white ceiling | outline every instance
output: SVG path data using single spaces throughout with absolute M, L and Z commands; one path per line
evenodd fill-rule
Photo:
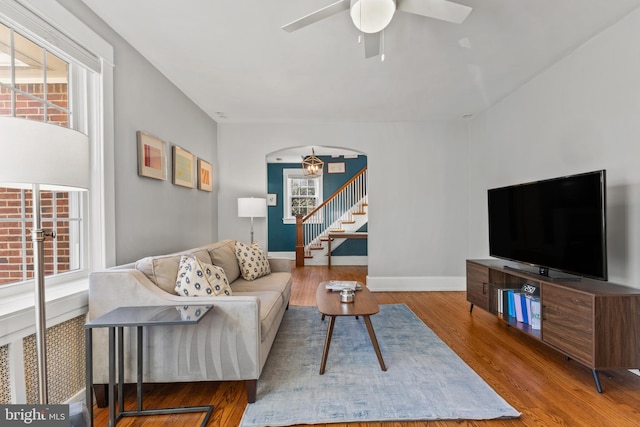
M 220 123 L 235 122 L 407 121 L 458 118 L 467 113 L 478 113 L 493 104 L 639 6 L 640 0 L 455 0 L 474 8 L 467 20 L 459 25 L 399 12 L 385 31 L 385 62 L 378 58 L 364 59 L 364 47 L 357 42 L 358 34 L 347 11 L 291 33 L 279 29 L 282 25 L 334 2 L 336 0 L 180 0 L 82 0 L 213 118 Z

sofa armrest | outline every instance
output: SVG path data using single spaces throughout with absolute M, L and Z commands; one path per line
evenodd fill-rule
M 145 382 L 173 382 L 257 379 L 261 371 L 261 347 L 260 298 L 252 296 L 187 297 L 169 294 L 156 286 L 140 271 L 133 269 L 114 269 L 91 273 L 89 285 L 89 321 L 120 306 L 153 306 L 168 305 L 213 304 L 214 308 L 194 327 L 170 326 L 154 328 L 145 335 L 145 354 L 163 354 L 145 373 Z M 106 330 L 99 328 L 93 332 L 94 383 L 105 383 L 108 379 L 108 365 L 107 354 L 108 342 Z M 125 365 L 125 382 L 135 382 L 135 351 L 131 350 Z M 129 327 L 125 329 L 125 341 L 135 350 L 135 341 Z
M 270 266 L 272 272 L 291 272 L 291 266 L 292 260 L 285 258 L 268 258 Z

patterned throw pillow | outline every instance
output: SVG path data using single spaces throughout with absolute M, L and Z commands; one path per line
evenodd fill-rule
M 269 262 L 266 255 L 256 242 L 249 246 L 237 241 L 235 245 L 236 254 L 242 277 L 246 280 L 251 281 L 271 273 Z
M 176 309 L 180 315 L 182 320 L 197 320 L 206 312 L 203 308 L 203 306 L 191 306 L 185 305 L 187 306 L 176 307 Z M 204 308 L 209 307 L 208 305 Z
M 182 256 L 180 261 L 176 283 L 175 290 L 178 295 L 185 296 L 231 296 L 232 292 L 223 269 L 204 262 L 195 257 Z

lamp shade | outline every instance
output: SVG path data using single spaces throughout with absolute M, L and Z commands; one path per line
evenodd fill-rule
M 238 198 L 238 217 L 249 217 L 253 218 L 266 217 L 267 212 L 266 199 L 264 198 Z
M 395 0 L 351 0 L 350 13 L 354 25 L 361 31 L 365 33 L 376 33 L 383 30 L 391 21 L 396 10 L 396 4 Z
M 53 124 L 12 117 L 0 117 L 0 185 L 6 187 L 30 188 L 30 184 L 40 184 L 40 189 L 54 191 L 65 191 L 86 189 L 90 186 L 89 167 L 89 144 L 88 137 L 80 132 Z

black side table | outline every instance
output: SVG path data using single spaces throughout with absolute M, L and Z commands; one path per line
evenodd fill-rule
M 90 425 L 93 426 L 93 375 L 92 332 L 94 328 L 109 328 L 109 385 L 108 389 L 109 409 L 109 426 L 114 427 L 119 419 L 123 417 L 188 413 L 197 412 L 206 412 L 206 416 L 202 422 L 201 427 L 206 425 L 213 411 L 213 405 L 171 408 L 143 409 L 142 387 L 143 379 L 143 328 L 154 326 L 187 325 L 195 325 L 208 313 L 213 305 L 163 306 L 121 307 L 111 311 L 85 324 L 86 342 L 86 402 L 89 413 Z M 124 381 L 124 354 L 123 331 L 124 327 L 135 327 L 137 331 L 137 410 L 124 411 L 123 385 Z M 118 338 L 117 345 L 118 353 L 117 358 L 118 380 L 118 410 L 116 411 L 115 395 L 116 377 L 116 329 Z

